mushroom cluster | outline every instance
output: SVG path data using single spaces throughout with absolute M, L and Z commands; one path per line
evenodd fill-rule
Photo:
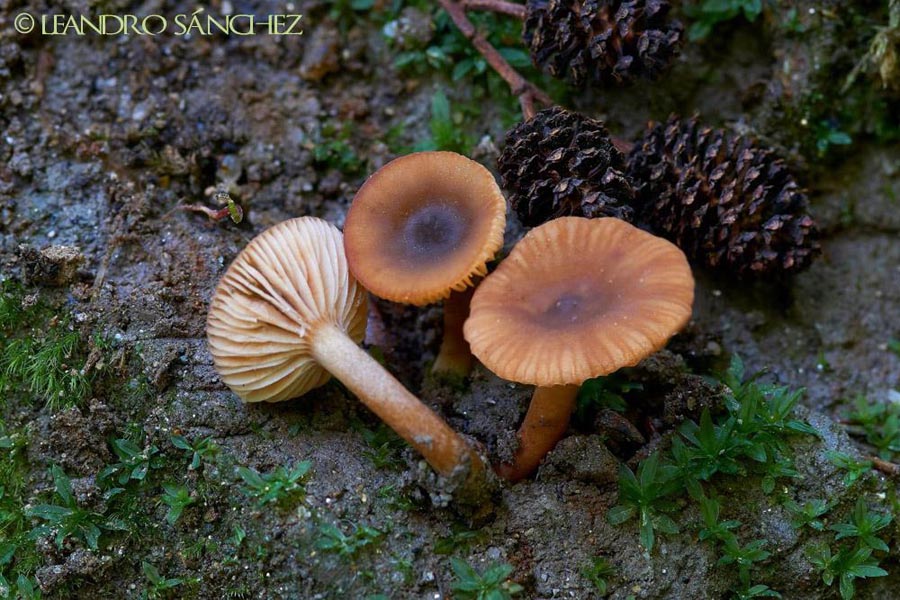
M 694 283 L 684 254 L 671 243 L 614 218 L 561 217 L 531 230 L 489 276 L 486 267 L 503 243 L 506 203 L 491 173 L 474 161 L 451 152 L 424 152 L 398 158 L 371 176 L 357 193 L 347 216 L 344 234 L 325 221 L 310 217 L 292 218 L 261 233 L 238 255 L 217 286 L 207 320 L 208 346 L 223 382 L 247 402 L 275 402 L 296 398 L 336 377 L 362 402 L 417 450 L 440 475 L 463 483 L 461 491 L 481 488 L 487 472 L 479 455 L 441 418 L 360 347 L 367 313 L 366 291 L 393 301 L 421 305 L 445 299 L 445 333 L 435 370 L 467 375 L 474 355 L 490 370 L 505 379 L 538 386 L 518 434 L 520 445 L 512 462 L 495 467 L 501 476 L 513 482 L 531 474 L 566 431 L 581 382 L 635 364 L 660 347 L 690 319 Z

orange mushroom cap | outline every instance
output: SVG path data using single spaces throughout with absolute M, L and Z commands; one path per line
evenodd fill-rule
M 665 345 L 668 339 L 686 324 L 692 313 L 694 282 L 686 257 L 676 246 L 618 219 L 569 217 L 554 220 L 531 230 L 492 274 L 478 286 L 471 303 L 471 312 L 463 330 L 474 354 L 489 369 L 504 379 L 540 386 L 574 384 L 633 365 Z
M 279 223 L 255 237 L 233 262 L 217 286 L 207 319 L 207 339 L 216 369 L 226 384 L 246 402 L 286 400 L 297 397 L 327 382 L 331 375 L 313 359 L 310 341 L 315 328 L 322 323 L 334 324 L 358 344 L 364 337 L 367 313 L 365 291 L 351 276 L 343 252 L 340 231 L 326 222 L 312 217 L 301 217 Z
M 380 169 L 367 180 L 355 197 L 346 218 L 344 240 L 347 258 L 354 274 L 365 287 L 379 297 L 406 304 L 425 305 L 446 297 L 454 290 L 460 291 L 471 285 L 473 279 L 486 273 L 486 264 L 502 246 L 505 226 L 506 202 L 492 174 L 479 163 L 453 152 L 420 152 L 397 158 Z

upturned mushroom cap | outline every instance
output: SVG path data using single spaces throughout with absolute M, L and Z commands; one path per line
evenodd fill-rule
M 486 367 L 504 379 L 541 386 L 573 384 L 635 364 L 664 345 L 690 319 L 694 292 L 694 281 L 685 255 L 673 244 L 614 218 L 592 219 L 569 217 L 554 220 L 531 230 L 492 274 L 478 286 L 471 303 L 471 314 L 463 329 L 473 353 Z
M 448 296 L 452 290 L 460 291 L 471 285 L 473 279 L 486 273 L 486 264 L 502 246 L 505 224 L 506 202 L 492 174 L 480 164 L 454 152 L 420 152 L 397 158 L 380 169 L 369 178 L 356 195 L 346 218 L 344 240 L 348 261 L 354 274 L 364 286 L 377 296 L 396 302 L 419 305 L 432 303 Z
M 365 293 L 350 274 L 344 255 L 341 232 L 327 222 L 311 217 L 302 217 L 279 223 L 253 239 L 233 262 L 217 286 L 207 320 L 207 340 L 216 368 L 226 384 L 246 402 L 289 400 L 326 383 L 331 376 L 311 356 L 310 338 L 319 324 L 328 323 L 338 327 L 357 343 L 363 339 L 367 314 Z

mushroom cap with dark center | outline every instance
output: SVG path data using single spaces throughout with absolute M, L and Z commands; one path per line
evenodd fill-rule
M 326 383 L 331 376 L 313 359 L 310 342 L 317 326 L 323 323 L 335 325 L 357 343 L 364 337 L 367 313 L 365 291 L 350 274 L 343 250 L 340 230 L 320 219 L 303 217 L 279 223 L 255 237 L 233 262 L 217 286 L 207 319 L 207 339 L 216 369 L 226 384 L 246 402 L 289 400 Z
M 380 169 L 367 180 L 355 197 L 346 218 L 344 237 L 347 257 L 354 274 L 365 287 L 378 296 L 392 301 L 418 305 L 428 304 L 446 297 L 454 290 L 460 291 L 471 285 L 473 278 L 486 274 L 486 264 L 502 246 L 505 224 L 506 202 L 492 174 L 480 164 L 454 152 L 420 152 L 397 158 Z
M 474 355 L 489 369 L 504 379 L 541 386 L 574 384 L 633 365 L 665 345 L 668 339 L 686 324 L 691 315 L 695 284 L 685 255 L 671 243 L 615 218 L 588 219 L 579 217 L 558 218 L 530 231 L 514 248 L 508 257 L 476 289 L 464 331 Z

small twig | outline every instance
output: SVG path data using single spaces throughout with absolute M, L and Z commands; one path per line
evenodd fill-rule
M 510 16 L 522 20 L 526 19 L 527 11 L 526 6 L 519 4 L 503 0 L 461 0 L 461 4 L 465 10 L 482 10 Z
M 448 13 L 456 26 L 460 31 L 482 55 L 488 63 L 508 84 L 513 94 L 519 98 L 524 117 L 527 121 L 535 115 L 534 105 L 536 101 L 549 106 L 553 104 L 552 99 L 542 90 L 527 80 L 506 61 L 503 57 L 474 26 L 467 16 L 465 10 L 465 6 L 461 3 L 468 0 L 438 0 L 443 9 Z
M 200 204 L 185 204 L 177 206 L 176 209 L 202 213 L 207 215 L 213 221 L 218 222 L 229 217 L 236 224 L 241 222 L 243 218 L 243 210 L 241 206 L 235 202 L 227 192 L 223 191 L 219 191 L 215 193 L 215 198 L 220 204 L 225 202 L 225 206 L 217 210 L 205 206 Z
M 875 456 L 871 456 L 867 459 L 872 462 L 874 468 L 879 471 L 887 475 L 897 477 L 895 476 L 900 476 L 900 465 L 884 460 Z

